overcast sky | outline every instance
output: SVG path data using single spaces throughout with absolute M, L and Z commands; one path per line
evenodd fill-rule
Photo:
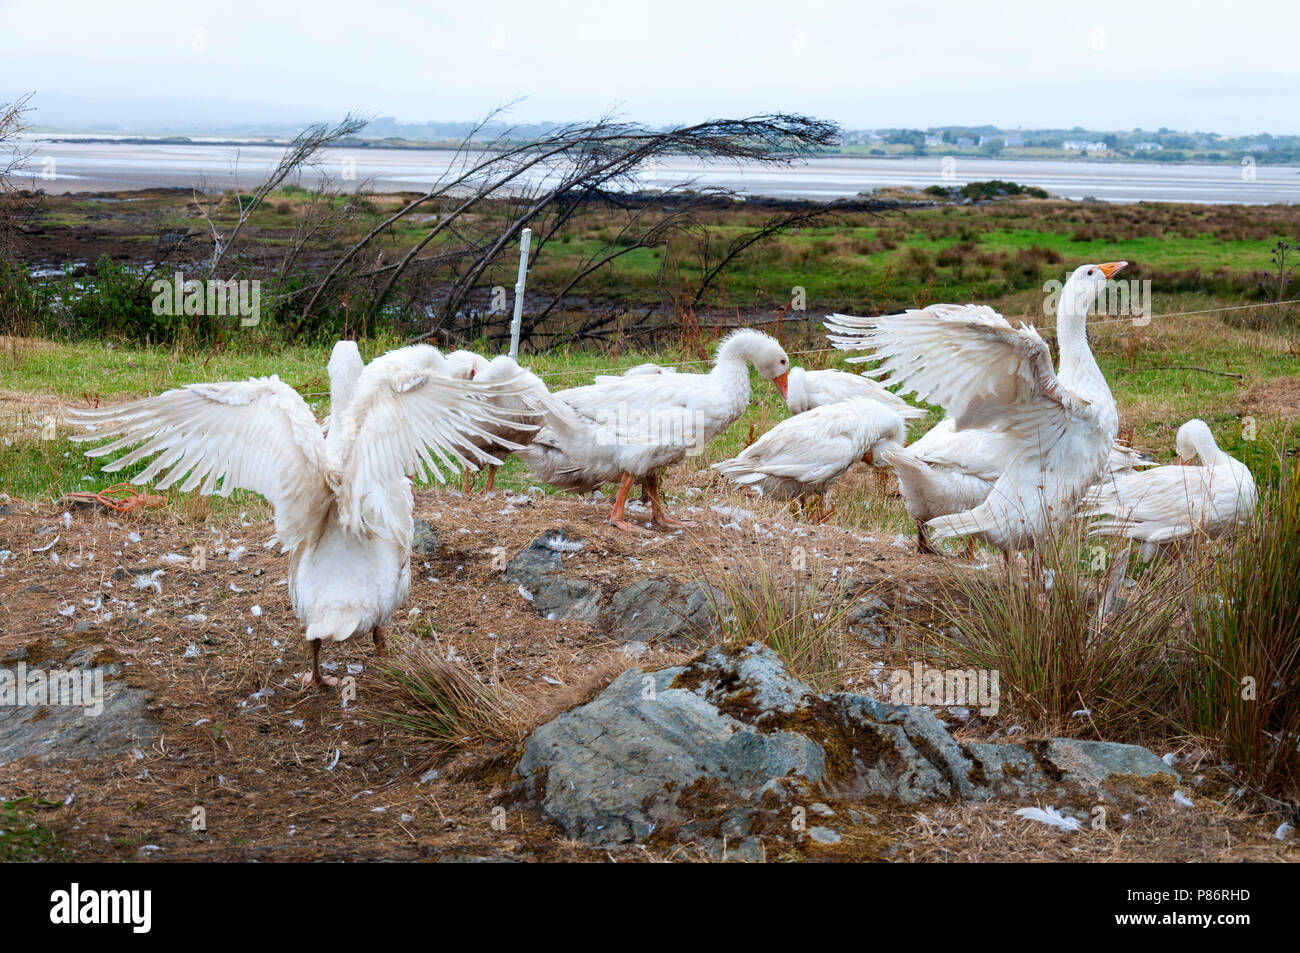
M 409 121 L 474 119 L 508 100 L 524 98 L 510 113 L 515 121 L 573 120 L 615 110 L 624 118 L 656 124 L 783 110 L 829 118 L 851 128 L 955 124 L 1112 129 L 1165 127 L 1231 133 L 1300 133 L 1300 4 L 1290 0 L 1237 3 L 1149 0 L 1075 2 L 900 2 L 645 0 L 586 2 L 496 0 L 251 2 L 0 0 L 0 96 L 35 90 L 36 123 L 55 123 L 59 96 L 102 97 L 107 117 L 131 99 L 163 120 L 201 117 L 204 103 L 247 103 L 248 119 L 285 118 L 284 106 L 315 116 L 337 116 L 350 109 Z

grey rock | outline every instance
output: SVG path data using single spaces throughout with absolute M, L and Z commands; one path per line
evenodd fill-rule
M 729 862 L 738 862 L 753 863 L 762 862 L 765 858 L 762 842 L 756 837 L 746 837 L 735 843 L 726 843 L 722 857 Z
M 501 855 L 481 855 L 448 853 L 437 856 L 435 863 L 479 864 L 486 863 L 504 863 L 508 864 L 521 862 L 519 860 Z
M 621 641 L 649 642 L 656 639 L 667 641 L 705 641 L 718 630 L 718 613 L 716 607 L 728 606 L 724 593 L 706 583 L 692 582 L 681 584 L 667 577 L 652 577 L 634 583 L 614 595 L 604 621 L 611 637 Z
M 658 828 L 687 821 L 689 807 L 681 802 L 719 796 L 748 800 L 770 779 L 794 774 L 813 782 L 825 779 L 824 753 L 810 738 L 791 732 L 758 730 L 720 711 L 694 691 L 671 687 L 681 668 L 668 668 L 651 674 L 632 668 L 616 679 L 597 699 L 542 726 L 528 740 L 517 768 L 517 792 L 536 802 L 573 837 L 595 845 L 611 845 L 648 838 Z
M 773 651 L 756 643 L 714 647 L 687 665 L 648 673 L 630 668 L 594 700 L 543 725 L 527 740 L 512 783 L 515 796 L 536 804 L 574 838 L 603 848 L 659 834 L 693 841 L 716 855 L 724 844 L 755 836 L 758 817 L 811 802 L 813 814 L 832 816 L 832 802 L 883 798 L 907 804 L 938 800 L 984 800 L 996 797 L 1052 796 L 1110 783 L 1120 778 L 1172 772 L 1157 756 L 1138 746 L 1061 739 L 1015 744 L 960 744 L 927 708 L 889 705 L 852 693 L 818 694 L 788 672 Z M 840 835 L 827 827 L 819 842 L 835 843 Z M 875 817 L 849 809 L 849 818 L 856 823 Z
M 411 546 L 412 552 L 427 555 L 433 555 L 438 550 L 440 543 L 439 538 L 427 520 L 416 518 L 414 522 L 414 527 Z
M 807 833 L 812 840 L 820 844 L 831 845 L 840 843 L 842 839 L 840 834 L 833 829 L 822 826 L 814 826 L 809 828 Z
M 581 544 L 569 539 L 562 530 L 549 530 L 534 540 L 508 564 L 503 576 L 506 581 L 522 587 L 532 595 L 531 605 L 534 611 L 546 618 L 580 620 L 594 623 L 600 617 L 601 588 L 582 579 L 569 579 L 562 575 L 562 554 Z
M 41 764 L 68 758 L 101 758 L 148 746 L 160 735 L 160 727 L 146 710 L 152 695 L 147 691 L 130 687 L 118 680 L 103 680 L 102 710 L 71 705 L 25 706 L 7 704 L 0 707 L 0 762 L 7 762 L 34 755 Z M 26 677 L 35 668 L 0 668 L 0 692 L 11 691 L 20 676 Z M 59 666 L 64 671 L 74 670 L 66 666 Z

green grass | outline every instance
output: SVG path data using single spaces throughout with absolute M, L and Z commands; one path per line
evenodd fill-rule
M 61 805 L 57 802 L 27 796 L 7 801 L 0 801 L 0 862 L 24 862 L 54 859 L 62 852 L 57 835 L 40 821 L 41 815 L 58 809 Z
M 1093 344 L 1120 407 L 1122 426 L 1132 426 L 1136 445 L 1152 451 L 1160 462 L 1172 462 L 1176 428 L 1194 415 L 1207 420 L 1223 448 L 1252 466 L 1261 480 L 1269 473 L 1274 448 L 1294 452 L 1300 437 L 1285 421 L 1261 415 L 1250 440 L 1234 401 L 1241 389 L 1300 372 L 1297 362 L 1280 338 L 1227 327 L 1213 315 L 1168 326 L 1134 329 L 1119 321 L 1097 325 Z M 192 382 L 229 380 L 276 373 L 301 392 L 318 417 L 329 413 L 326 346 L 300 346 L 273 351 L 252 342 L 212 352 L 116 347 L 95 343 L 67 344 L 9 340 L 0 351 L 0 390 L 53 397 L 71 404 L 146 395 Z M 55 441 L 38 439 L 47 410 L 0 421 L 0 489 L 20 498 L 52 499 L 71 491 L 97 489 L 141 471 L 143 464 L 110 478 L 81 453 L 86 447 L 69 442 L 62 427 Z M 676 348 L 608 353 L 572 349 L 525 356 L 525 362 L 554 389 L 589 383 L 594 375 L 652 361 L 691 371 L 707 370 L 695 349 Z M 741 451 L 752 430 L 759 435 L 789 414 L 774 386 L 751 372 L 751 405 L 743 417 L 689 465 L 703 467 Z M 865 503 L 890 532 L 907 528 L 896 501 L 894 519 L 882 511 L 876 497 L 867 491 L 839 516 L 855 528 L 868 529 L 858 517 Z M 518 491 L 532 485 L 521 463 L 512 457 L 498 475 L 498 486 Z M 796 364 L 849 368 L 841 351 L 794 356 Z M 824 340 L 786 330 L 790 351 L 825 348 Z M 362 342 L 363 356 L 368 360 L 401 342 L 391 337 Z M 1169 302 L 1174 310 L 1196 310 L 1206 305 L 1204 298 L 1180 295 Z M 940 409 L 932 407 L 930 418 L 911 425 L 910 438 L 915 439 L 943 415 Z M 1006 313 L 1028 312 L 1037 302 L 1030 297 L 1009 300 Z M 1195 371 L 1169 369 L 1169 364 L 1242 374 L 1242 379 Z M 238 493 L 218 507 L 250 506 L 250 496 Z M 183 495 L 169 490 L 173 502 Z

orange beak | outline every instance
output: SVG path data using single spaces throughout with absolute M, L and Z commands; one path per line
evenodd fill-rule
M 788 398 L 788 371 L 772 379 L 783 399 Z
M 1116 273 L 1128 264 L 1125 260 L 1113 262 L 1103 263 L 1098 266 L 1106 278 L 1109 279 Z

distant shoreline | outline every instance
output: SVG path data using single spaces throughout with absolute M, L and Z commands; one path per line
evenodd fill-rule
M 994 157 L 973 149 L 933 149 L 920 153 L 873 154 L 859 149 L 822 150 L 806 155 L 807 159 L 830 158 L 859 158 L 888 161 L 947 157 L 1017 162 L 1054 161 L 1087 164 L 1138 164 L 1155 167 L 1196 165 L 1236 167 L 1242 165 L 1242 157 L 1236 156 L 1213 159 L 1201 157 L 1161 160 L 1125 155 L 1081 155 L 1072 151 L 1038 152 L 1032 155 L 1017 154 L 1016 149 L 1004 150 Z M 104 145 L 286 148 L 291 140 L 274 138 L 220 139 L 139 136 L 125 137 L 43 133 L 36 132 L 23 137 L 25 141 L 67 144 L 99 144 Z M 326 145 L 325 149 L 357 149 L 407 151 L 455 151 L 464 147 L 460 141 L 429 141 L 386 139 L 353 139 Z M 1251 156 L 1255 164 L 1285 167 L 1293 163 L 1285 161 L 1270 162 L 1267 153 Z M 485 142 L 473 147 L 486 152 L 490 144 Z

